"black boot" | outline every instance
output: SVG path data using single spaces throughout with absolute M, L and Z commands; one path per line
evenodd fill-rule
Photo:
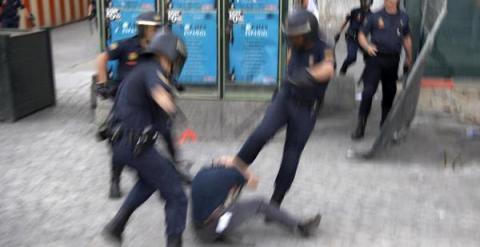
M 298 225 L 298 230 L 300 234 L 304 237 L 309 237 L 309 236 L 313 235 L 314 231 L 318 228 L 321 221 L 321 216 L 322 215 L 318 214 L 316 216 Z
M 124 167 L 119 167 L 114 165 L 112 168 L 111 175 L 111 182 L 109 194 L 109 198 L 112 199 L 117 199 L 121 198 L 122 194 L 120 187 L 120 179 L 123 168 Z
M 270 202 L 272 205 L 276 205 L 276 206 L 280 207 L 280 206 L 284 199 L 286 192 L 280 191 L 277 189 L 275 189 L 273 194 L 272 195 Z
M 126 225 L 129 219 L 133 212 L 133 210 L 130 210 L 120 209 L 116 215 L 114 217 L 105 227 L 103 231 L 103 235 L 110 241 L 114 242 L 120 245 L 123 239 L 122 235 Z
M 282 192 L 280 192 L 276 189 L 275 189 L 273 194 L 270 200 L 270 204 L 275 206 L 279 208 L 284 199 L 286 193 Z M 265 223 L 267 223 L 268 224 L 273 222 L 274 221 L 267 217 L 265 217 Z
M 359 116 L 359 117 L 356 129 L 352 134 L 351 137 L 352 140 L 359 140 L 363 138 L 364 136 L 365 131 L 366 123 L 367 118 L 363 116 Z
M 170 238 L 170 236 L 167 241 L 167 247 L 182 247 L 182 238 L 180 237 L 174 237 Z
M 109 196 L 110 199 L 117 199 L 121 198 L 122 194 L 120 188 L 119 180 L 112 180 L 110 187 L 110 191 Z
M 348 65 L 347 67 L 344 63 L 341 68 L 339 73 L 341 74 L 339 75 L 345 75 L 347 71 L 348 67 Z

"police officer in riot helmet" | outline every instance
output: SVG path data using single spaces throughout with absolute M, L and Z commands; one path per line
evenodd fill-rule
M 399 0 L 384 0 L 384 8 L 377 12 L 371 14 L 359 32 L 359 43 L 367 54 L 366 65 L 363 75 L 364 88 L 359 113 L 357 126 L 352 135 L 352 140 L 358 140 L 364 137 L 365 129 L 367 121 L 371 108 L 373 97 L 381 80 L 382 83 L 382 109 L 380 126 L 382 126 L 387 118 L 393 103 L 397 88 L 398 70 L 400 60 L 400 56 L 403 46 L 406 56 L 404 70 L 409 70 L 413 63 L 412 50 L 412 40 L 409 25 L 409 19 L 406 13 L 399 9 Z M 366 38 L 370 35 L 370 41 Z
M 323 99 L 328 83 L 334 75 L 334 64 L 333 51 L 321 38 L 318 22 L 312 13 L 303 9 L 296 9 L 289 14 L 283 29 L 288 40 L 289 50 L 288 66 L 286 76 L 279 91 L 268 108 L 261 123 L 249 137 L 235 157 L 225 157 L 224 164 L 232 164 L 244 169 L 254 162 L 257 156 L 264 146 L 281 128 L 286 126 L 287 130 L 283 157 L 275 183 L 275 189 L 271 198 L 270 203 L 277 206 L 281 204 L 285 195 L 292 185 L 297 169 L 301 154 L 315 125 L 320 104 Z
M 137 35 L 117 43 L 113 43 L 108 47 L 106 51 L 99 55 L 97 59 L 97 92 L 105 98 L 114 97 L 116 96 L 119 85 L 135 67 L 138 63 L 139 55 L 148 45 L 154 36 L 158 28 L 162 26 L 162 19 L 160 15 L 154 12 L 146 12 L 139 15 L 136 20 L 137 30 Z M 116 164 L 112 162 L 111 171 L 111 184 L 109 192 L 109 198 L 121 198 L 120 179 L 124 164 Z M 118 67 L 116 73 L 110 81 L 107 72 L 107 63 L 111 60 L 118 60 Z
M 113 156 L 114 162 L 125 164 L 137 171 L 138 180 L 116 215 L 104 229 L 104 235 L 116 242 L 121 242 L 124 229 L 132 213 L 148 199 L 154 192 L 158 191 L 165 204 L 167 247 L 175 247 L 182 246 L 182 235 L 185 228 L 187 208 L 187 199 L 183 190 L 180 176 L 175 169 L 174 164 L 155 148 L 154 143 L 168 123 L 169 120 L 176 111 L 176 107 L 172 95 L 172 83 L 179 75 L 185 62 L 187 55 L 184 43 L 173 33 L 165 29 L 161 29 L 152 40 L 139 63 L 124 80 L 119 90 L 113 112 L 112 125 L 117 134 L 112 138 Z
M 101 96 L 108 97 L 115 97 L 119 85 L 132 69 L 137 65 L 138 61 L 139 55 L 148 45 L 158 29 L 164 24 L 161 17 L 159 14 L 152 11 L 153 12 L 146 12 L 139 15 L 136 20 L 137 30 L 137 35 L 119 42 L 112 43 L 105 52 L 104 52 L 97 57 L 97 83 L 99 87 L 98 91 Z M 112 60 L 118 60 L 119 64 L 116 74 L 110 79 L 108 76 L 107 67 L 108 61 Z
M 360 8 L 355 8 L 351 10 L 345 21 L 342 25 L 340 32 L 335 35 L 335 42 L 338 42 L 341 34 L 347 25 L 349 26 L 345 34 L 345 38 L 347 46 L 347 56 L 342 65 L 340 70 L 340 74 L 344 75 L 347 71 L 349 66 L 356 62 L 357 56 L 357 52 L 360 47 L 358 43 L 358 33 L 363 24 L 365 20 L 371 13 L 370 9 L 372 4 L 372 0 L 360 0 L 361 4 Z

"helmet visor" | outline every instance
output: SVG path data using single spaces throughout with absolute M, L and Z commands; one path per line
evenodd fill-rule
M 288 25 L 282 25 L 282 29 L 286 36 L 293 36 L 304 35 L 310 33 L 312 29 L 309 22 L 308 24 L 308 22 L 301 25 L 296 26 Z
M 187 58 L 187 52 L 185 46 L 185 45 L 181 40 L 177 40 L 176 49 L 177 57 L 176 55 L 175 61 L 172 61 L 172 67 L 171 76 L 174 80 L 178 80 L 179 77 L 182 71 Z

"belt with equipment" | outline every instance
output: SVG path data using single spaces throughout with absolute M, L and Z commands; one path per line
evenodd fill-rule
M 141 154 L 145 149 L 154 145 L 159 136 L 159 132 L 157 131 L 152 130 L 151 127 L 147 127 L 141 132 L 140 132 L 133 130 L 123 130 L 121 134 L 128 138 L 128 142 L 132 145 L 134 145 L 134 149 L 133 151 L 135 156 L 137 156 Z

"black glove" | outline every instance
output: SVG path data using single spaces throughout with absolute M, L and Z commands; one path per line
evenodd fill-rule
M 319 83 L 306 69 L 302 69 L 298 71 L 297 70 L 295 74 L 287 79 L 292 84 L 301 88 L 310 88 L 316 85 Z
M 104 99 L 106 99 L 110 97 L 111 93 L 109 88 L 107 84 L 109 83 L 99 83 L 101 84 L 96 84 L 96 93 L 101 97 Z
M 175 87 L 178 92 L 182 92 L 185 91 L 185 87 L 183 85 L 179 84 L 175 84 Z
M 410 70 L 410 66 L 409 66 L 405 64 L 403 67 L 403 73 L 404 75 L 408 74 Z
M 102 83 L 97 83 L 96 86 L 97 86 L 96 90 L 97 94 L 103 98 L 103 99 L 114 98 L 118 87 L 118 85 L 115 81 L 109 80 L 109 81 Z
M 181 92 L 185 91 L 185 86 L 180 84 L 177 80 L 178 79 L 171 79 L 171 82 L 172 84 L 178 92 Z

